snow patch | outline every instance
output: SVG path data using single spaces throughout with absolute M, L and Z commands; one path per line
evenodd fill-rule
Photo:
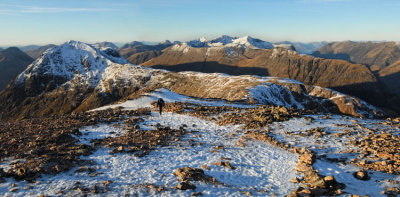
M 179 94 L 176 93 L 164 88 L 160 88 L 150 93 L 144 95 L 138 99 L 130 100 L 124 102 L 119 104 L 109 105 L 97 108 L 90 111 L 94 111 L 117 108 L 118 107 L 123 107 L 123 110 L 135 110 L 141 108 L 148 107 L 152 107 L 151 102 L 157 101 L 161 97 L 166 103 L 179 102 L 191 103 L 193 104 L 207 106 L 229 106 L 242 108 L 253 107 L 252 105 L 238 104 L 227 103 L 222 100 L 202 99 L 198 99 Z
M 267 84 L 267 83 L 264 85 L 259 85 L 254 87 L 249 90 L 249 95 L 255 100 L 259 103 L 278 106 L 284 106 L 289 108 L 292 107 L 300 108 L 304 108 L 304 106 L 295 99 L 290 90 L 289 90 L 283 86 L 281 86 L 274 84 Z

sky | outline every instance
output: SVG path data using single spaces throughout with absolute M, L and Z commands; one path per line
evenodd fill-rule
M 221 35 L 240 36 L 246 35 L 272 42 L 288 40 L 301 42 L 322 41 L 341 41 L 345 40 L 364 41 L 370 40 L 377 41 L 400 41 L 400 0 L 395 0 L 0 0 L 0 46 L 16 46 L 34 44 L 40 45 L 53 43 L 60 44 L 69 40 L 77 40 L 90 43 L 107 41 L 124 43 L 134 41 L 153 41 L 174 40 L 185 41 L 202 37 L 212 39 Z

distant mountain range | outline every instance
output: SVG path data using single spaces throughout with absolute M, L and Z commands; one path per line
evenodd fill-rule
M 308 85 L 316 85 L 330 88 L 359 97 L 379 106 L 383 106 L 387 103 L 385 99 L 385 93 L 381 91 L 379 82 L 376 76 L 369 70 L 367 66 L 355 64 L 340 60 L 330 60 L 318 58 L 301 54 L 293 50 L 293 46 L 289 44 L 273 44 L 246 36 L 241 38 L 222 36 L 222 37 L 209 41 L 202 39 L 177 44 L 163 50 L 161 55 L 157 56 L 142 64 L 149 67 L 166 69 L 173 71 L 196 71 L 210 73 L 217 72 L 238 75 L 249 74 L 254 75 L 283 77 L 297 80 Z
M 232 37 L 224 35 L 215 39 L 209 40 L 202 38 L 185 42 L 173 41 L 166 41 L 156 44 L 148 44 L 136 41 L 125 44 L 118 48 L 115 44 L 108 42 L 97 43 L 90 45 L 99 50 L 110 50 L 112 57 L 124 58 L 134 64 L 174 71 L 196 71 L 208 73 L 220 72 L 235 75 L 241 75 L 248 74 L 252 75 L 284 77 L 297 80 L 307 85 L 315 85 L 332 88 L 339 91 L 359 97 L 390 112 L 400 112 L 400 86 L 398 82 L 400 77 L 399 43 L 391 42 L 353 42 L 349 41 L 332 43 L 318 42 L 311 43 L 285 42 L 272 43 L 248 36 L 242 37 Z M 30 56 L 39 59 L 43 53 L 57 46 L 52 44 L 44 46 L 31 46 L 23 47 Z M 20 68 L 15 71 L 21 72 L 33 59 L 24 57 L 18 64 Z M 10 82 L 12 78 L 4 78 L 4 84 Z M 15 67 L 8 63 L 1 65 Z M 8 75 L 8 70 L 4 70 L 4 75 Z M 312 56 L 304 55 L 313 52 Z
M 110 48 L 96 48 L 91 45 L 75 41 L 71 41 L 48 50 L 33 63 L 28 66 L 0 95 L 0 111 L 4 118 L 21 118 L 62 114 L 77 111 L 85 111 L 141 93 L 161 88 L 166 88 L 177 93 L 196 97 L 225 99 L 231 101 L 241 101 L 275 105 L 281 105 L 335 113 L 342 113 L 357 116 L 374 116 L 380 113 L 377 109 L 359 99 L 328 89 L 304 84 L 294 81 L 277 78 L 262 78 L 258 76 L 231 76 L 214 73 L 210 74 L 191 72 L 176 73 L 142 67 L 130 64 L 114 50 Z

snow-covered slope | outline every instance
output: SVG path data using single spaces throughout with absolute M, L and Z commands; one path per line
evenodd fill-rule
M 136 117 L 141 119 L 138 132 L 144 132 L 156 129 L 163 126 L 174 129 L 180 129 L 185 128 L 186 133 L 184 137 L 165 146 L 156 146 L 148 155 L 138 156 L 131 152 L 112 153 L 113 148 L 107 147 L 97 147 L 91 155 L 81 157 L 83 165 L 75 167 L 68 171 L 53 175 L 43 175 L 33 183 L 26 181 L 17 181 L 11 178 L 4 178 L 5 182 L 0 183 L 0 195 L 11 196 L 34 196 L 41 194 L 52 196 L 64 195 L 69 196 L 93 195 L 106 196 L 187 196 L 198 194 L 205 196 L 286 196 L 294 189 L 307 184 L 292 182 L 296 177 L 301 180 L 305 176 L 296 171 L 296 165 L 301 156 L 265 142 L 249 138 L 242 124 L 220 125 L 213 121 L 203 119 L 187 114 L 179 114 L 175 112 L 167 112 L 159 115 L 153 107 L 151 115 Z M 279 141 L 300 148 L 307 148 L 316 152 L 317 156 L 313 167 L 323 176 L 333 176 L 338 182 L 346 184 L 341 197 L 350 194 L 380 196 L 385 196 L 381 193 L 385 188 L 399 186 L 400 176 L 381 172 L 369 171 L 370 180 L 365 181 L 356 179 L 352 173 L 362 169 L 348 162 L 335 162 L 335 158 L 350 160 L 359 156 L 357 152 L 358 147 L 351 146 L 350 140 L 362 139 L 369 132 L 383 130 L 399 130 L 381 120 L 358 119 L 346 116 L 330 115 L 309 115 L 280 122 L 274 122 L 266 128 L 262 128 L 259 132 L 268 130 L 269 134 Z M 205 106 L 230 106 L 224 100 L 204 100 L 177 94 L 165 89 L 160 89 L 152 93 L 119 105 L 108 107 L 121 107 L 125 110 L 132 110 L 151 106 L 151 102 L 158 98 L 163 98 L 167 103 L 180 102 Z M 73 136 L 81 143 L 91 145 L 91 140 L 98 139 L 115 138 L 129 132 L 122 121 L 110 124 L 104 123 L 80 128 L 81 136 Z M 180 182 L 174 173 L 177 169 L 186 166 L 203 169 L 206 174 L 225 184 L 220 185 L 195 181 L 190 181 L 197 186 L 195 190 L 179 190 L 175 188 Z M 0 167 L 7 171 L 12 167 L 13 162 L 25 162 L 9 158 L 0 162 Z M 307 130 L 321 128 L 327 132 L 322 136 L 304 134 Z M 227 161 L 235 168 L 231 169 L 222 167 L 214 164 L 222 160 Z M 249 107 L 258 107 L 253 105 L 230 105 L 244 110 Z M 222 116 L 227 113 L 223 111 L 218 114 Z M 161 190 L 157 190 L 158 187 L 165 187 Z M 215 149 L 218 145 L 223 149 Z M 107 108 L 100 108 L 96 110 L 103 110 Z M 281 79 L 280 83 L 287 82 Z M 234 112 L 241 114 L 239 110 Z
M 96 85 L 99 81 L 106 68 L 110 65 L 117 64 L 125 64 L 128 62 L 119 56 L 118 53 L 110 48 L 106 48 L 102 50 L 96 48 L 91 45 L 77 41 L 69 41 L 58 47 L 46 51 L 43 55 L 30 65 L 29 65 L 27 69 L 17 77 L 16 83 L 19 84 L 24 83 L 26 79 L 33 77 L 46 76 L 58 76 L 70 80 L 76 77 L 84 78 L 86 83 Z

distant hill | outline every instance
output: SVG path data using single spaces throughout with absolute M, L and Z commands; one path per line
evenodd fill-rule
M 372 70 L 379 70 L 384 68 L 400 60 L 400 48 L 397 42 L 361 42 L 346 41 L 342 42 L 335 42 L 327 44 L 323 46 L 311 55 L 316 57 L 320 57 L 330 59 L 340 59 L 348 61 L 353 63 L 364 64 L 370 66 Z
M 29 45 L 25 46 L 19 46 L 18 48 L 23 51 L 25 52 L 26 51 L 33 50 L 37 49 L 41 47 L 40 45 Z
M 36 59 L 48 49 L 52 48 L 58 45 L 50 44 L 49 45 L 41 46 L 40 47 L 28 50 L 25 51 L 26 55 L 27 54 L 34 59 Z
M 296 42 L 282 41 L 284 42 L 279 42 L 275 44 L 291 44 L 296 50 L 297 51 L 301 54 L 311 54 L 316 51 L 321 47 L 328 43 L 324 41 L 320 42 L 309 42 L 311 43 Z
M 124 57 L 131 63 L 136 64 L 140 64 L 152 58 L 156 57 L 160 55 L 162 50 L 171 46 L 176 42 L 173 43 L 167 40 L 154 45 L 152 45 L 144 44 L 144 43 L 136 41 L 122 45 L 121 47 L 117 49 L 120 54 Z
M 1 69 L 0 76 L 0 91 L 4 89 L 8 83 L 12 80 L 20 73 L 31 63 L 33 62 L 33 59 L 29 56 L 16 47 L 11 47 L 4 50 L 0 50 L 0 71 Z
M 127 58 L 128 61 L 133 64 L 140 65 L 143 63 L 161 55 L 162 53 L 162 51 L 160 50 L 151 50 L 153 51 L 148 51 L 137 53 L 135 53 L 131 55 Z
M 113 49 L 119 48 L 113 43 L 111 42 L 101 42 L 92 44 L 94 47 L 99 48 L 104 48 L 109 47 Z

